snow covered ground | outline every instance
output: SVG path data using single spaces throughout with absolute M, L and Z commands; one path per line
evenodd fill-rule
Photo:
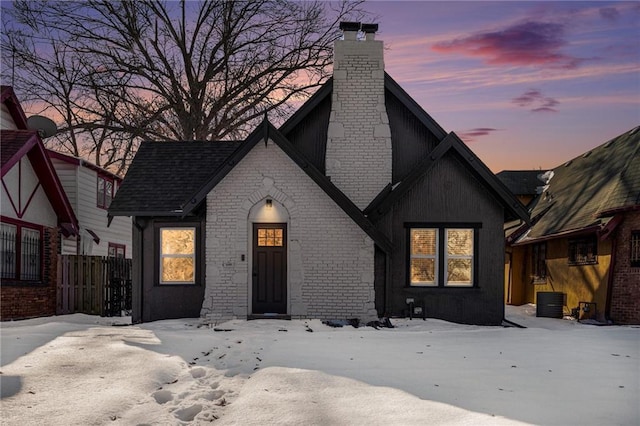
M 557 319 L 535 318 L 535 306 L 517 308 L 507 307 L 507 318 L 529 328 L 477 327 L 434 320 L 393 320 L 394 329 L 331 328 L 318 321 L 233 321 L 202 327 L 198 320 L 170 320 L 131 326 L 128 318 L 102 318 L 77 314 L 1 324 L 1 425 L 179 425 L 183 424 L 256 425 L 286 424 L 295 425 L 496 425 L 526 424 L 563 425 L 640 425 L 640 327 L 597 326 Z

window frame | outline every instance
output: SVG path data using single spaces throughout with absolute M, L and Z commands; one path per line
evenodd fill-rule
M 640 267 L 640 230 L 632 230 L 630 234 L 630 244 L 629 248 L 630 252 L 629 257 L 630 255 L 630 267 Z M 635 253 L 633 252 L 635 248 Z
M 439 280 L 439 266 L 438 257 L 440 233 L 438 228 L 430 228 L 412 227 L 408 229 L 408 240 L 409 270 L 408 279 L 411 287 L 437 287 Z M 412 253 L 412 232 L 415 230 L 428 230 L 435 231 L 435 242 L 436 246 L 433 255 L 427 254 L 416 254 Z M 411 266 L 414 259 L 434 259 L 434 281 L 417 281 L 414 283 L 411 276 Z
M 531 276 L 534 283 L 546 283 L 547 275 L 548 270 L 547 269 L 546 259 L 547 259 L 546 255 L 547 249 L 546 242 L 541 242 L 532 244 L 531 249 Z M 544 258 L 540 259 L 541 252 L 543 257 Z
M 108 245 L 108 252 L 107 256 L 110 257 L 119 258 L 117 257 L 125 258 L 126 256 L 126 245 L 124 244 L 115 243 L 109 242 Z M 122 256 L 118 256 L 118 252 L 121 248 Z M 112 248 L 113 250 L 113 255 L 112 252 Z
M 111 202 L 115 196 L 117 189 L 117 181 L 115 178 L 102 174 L 98 173 L 97 178 L 96 205 L 97 207 L 105 210 L 109 208 Z M 106 190 L 107 183 L 111 183 L 111 190 L 109 195 Z M 109 196 L 107 200 L 107 195 Z
M 155 285 L 162 287 L 186 286 L 191 287 L 201 285 L 201 274 L 203 262 L 201 248 L 204 247 L 202 239 L 201 224 L 198 222 L 163 222 L 154 224 L 155 244 L 154 254 L 155 272 Z M 162 241 L 161 237 L 163 229 L 191 229 L 195 230 L 194 237 L 194 251 L 190 257 L 193 257 L 194 268 L 193 281 L 168 281 L 166 282 L 162 280 Z
M 588 235 L 569 239 L 568 244 L 567 262 L 569 266 L 581 266 L 598 264 L 598 239 L 596 234 Z M 580 261 L 576 259 L 579 251 L 578 248 L 582 245 L 586 245 L 586 252 L 590 243 L 593 247 L 593 260 L 588 260 Z
M 405 223 L 406 233 L 406 287 L 411 288 L 421 288 L 425 289 L 434 288 L 465 289 L 478 288 L 478 277 L 479 232 L 482 227 L 482 223 L 448 223 L 434 222 L 422 223 L 409 222 Z M 411 263 L 413 256 L 411 250 L 411 231 L 414 229 L 433 229 L 437 230 L 436 265 L 435 285 L 417 285 L 413 283 L 411 275 Z M 456 255 L 452 257 L 448 254 L 447 245 L 448 230 L 470 230 L 472 233 L 472 255 Z M 471 258 L 471 284 L 452 284 L 448 282 L 447 272 L 448 258 Z
M 43 283 L 43 279 L 45 270 L 44 253 L 44 230 L 43 226 L 31 223 L 20 221 L 2 216 L 1 221 L 2 225 L 10 226 L 15 228 L 14 250 L 13 252 L 15 265 L 11 275 L 5 276 L 4 271 L 0 271 L 1 282 L 32 284 Z M 25 254 L 23 251 L 25 233 L 32 232 L 38 235 L 37 248 L 38 261 L 37 272 L 37 277 L 29 278 L 24 277 Z

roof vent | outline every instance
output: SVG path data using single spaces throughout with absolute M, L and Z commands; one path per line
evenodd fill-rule
M 573 160 L 571 160 L 567 161 L 564 165 L 566 167 L 570 166 L 572 164 Z
M 603 146 L 606 148 L 610 147 L 613 144 L 614 140 L 615 139 L 613 139 L 609 141 Z
M 587 151 L 589 152 L 584 153 L 582 157 L 585 158 L 589 157 L 591 155 L 592 151 Z
M 640 126 L 638 126 L 634 128 L 630 133 L 630 135 L 634 135 L 635 134 L 640 130 Z

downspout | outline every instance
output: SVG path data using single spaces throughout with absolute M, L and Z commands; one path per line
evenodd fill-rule
M 390 298 L 391 273 L 391 255 L 385 252 L 385 273 L 384 296 L 384 308 L 383 306 L 384 317 L 389 318 L 390 314 L 389 310 L 390 304 L 389 298 Z
M 512 272 L 513 252 L 511 248 L 511 251 L 507 251 L 509 262 L 508 272 L 507 299 L 507 303 L 511 305 L 512 299 L 511 301 L 512 294 L 511 296 L 512 288 Z
M 605 319 L 607 322 L 611 322 L 610 315 L 611 303 L 613 286 L 614 280 L 614 271 L 616 258 L 617 239 L 615 233 L 611 240 L 611 257 L 610 262 L 609 273 L 607 282 L 607 286 L 605 306 Z
M 132 222 L 134 229 L 137 233 L 138 245 L 138 250 L 134 253 L 140 261 L 137 264 L 137 268 L 135 262 L 132 266 L 132 324 L 143 323 L 143 314 L 142 310 L 143 306 L 144 282 L 143 278 L 144 274 L 144 230 L 146 226 L 142 226 L 134 215 L 132 218 Z M 137 287 L 137 296 L 135 299 L 133 295 L 135 287 Z M 132 245 L 134 243 L 132 238 Z

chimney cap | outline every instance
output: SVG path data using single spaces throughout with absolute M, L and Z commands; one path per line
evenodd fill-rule
M 342 31 L 359 31 L 361 26 L 361 22 L 352 22 L 342 21 L 344 22 L 340 22 L 339 27 Z
M 374 23 L 364 24 L 365 23 L 361 24 L 361 30 L 366 33 L 373 33 L 377 32 L 378 28 L 378 24 Z

